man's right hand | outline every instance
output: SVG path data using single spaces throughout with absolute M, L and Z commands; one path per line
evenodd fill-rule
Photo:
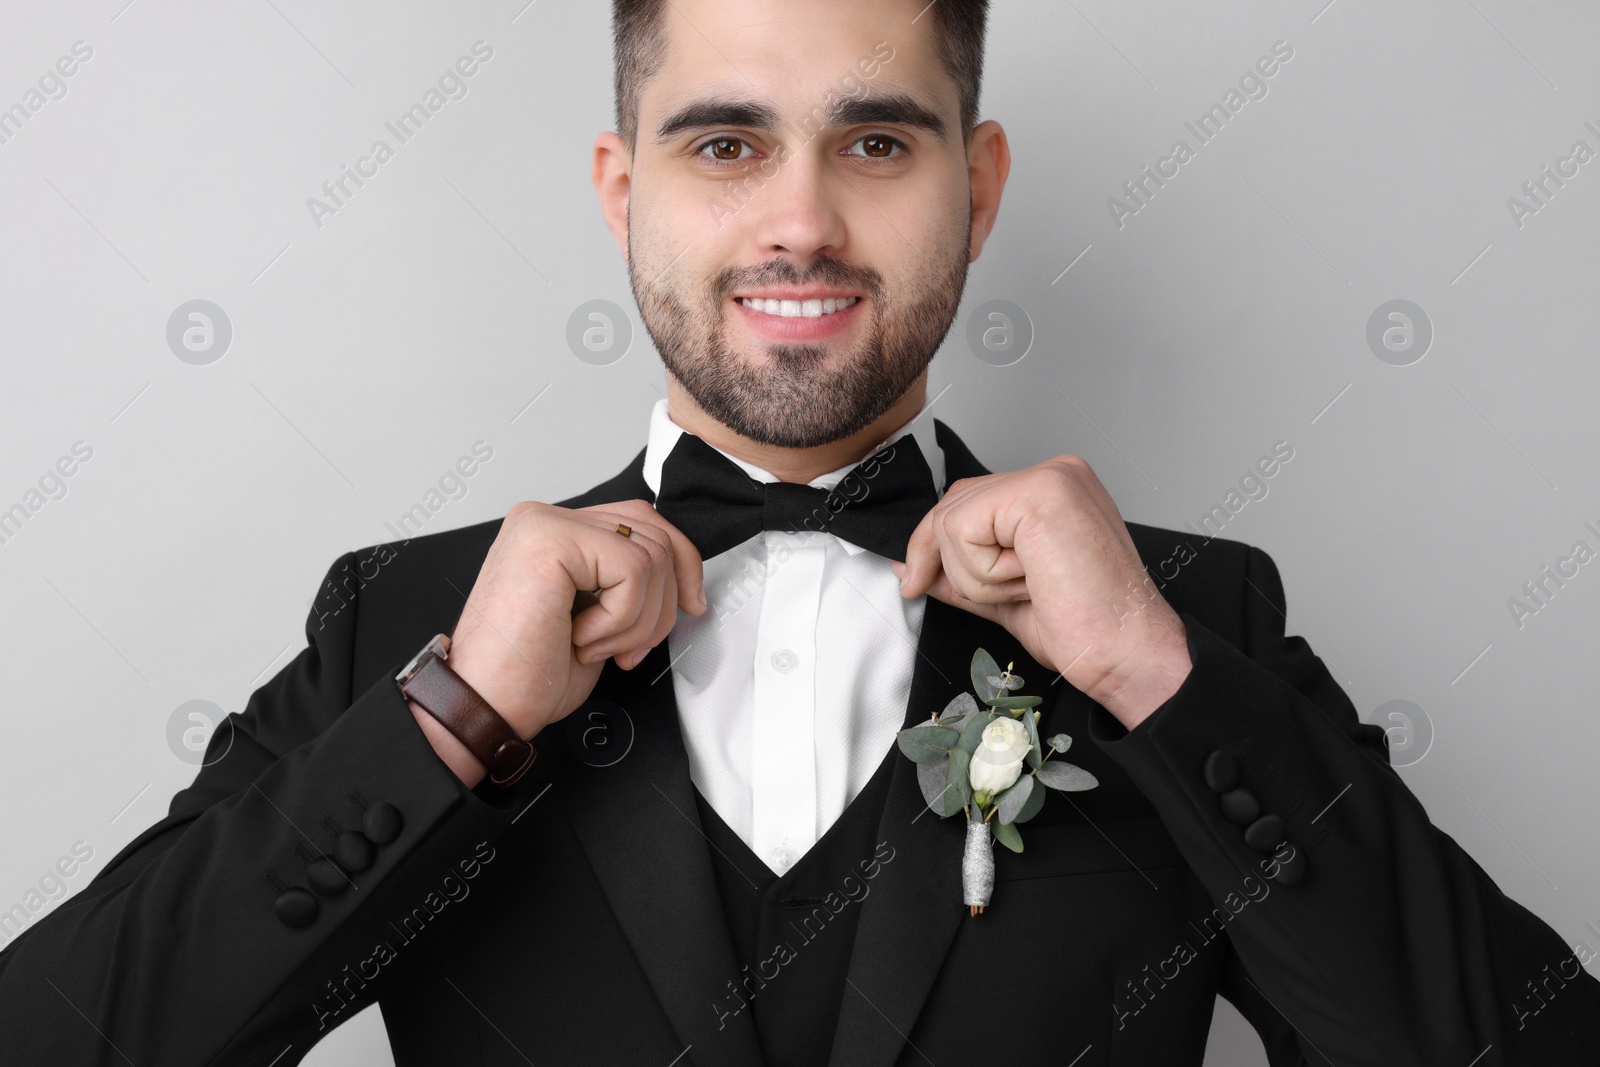
M 608 657 L 629 670 L 672 631 L 679 607 L 697 616 L 705 611 L 702 558 L 693 543 L 645 501 L 634 499 L 574 510 L 532 501 L 517 504 L 508 513 L 484 561 L 453 634 L 449 662 L 452 668 L 494 708 L 521 738 L 530 739 L 545 726 L 568 715 L 589 697 Z M 438 754 L 471 788 L 487 771 L 437 720 L 413 703 L 412 711 Z M 616 524 L 631 526 L 631 537 L 620 536 Z

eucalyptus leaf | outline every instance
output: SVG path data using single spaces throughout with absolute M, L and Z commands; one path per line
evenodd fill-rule
M 918 781 L 927 806 L 942 818 L 950 813 L 946 811 L 945 796 L 948 774 L 947 762 L 934 762 L 918 764 L 917 769 Z
M 945 811 L 941 814 L 952 815 L 963 810 L 970 801 L 972 793 L 969 776 L 970 753 L 959 747 L 951 750 L 947 773 L 947 788 L 945 792 Z
M 963 691 L 950 700 L 941 713 L 941 720 L 947 717 L 968 715 L 979 711 L 979 706 L 971 693 Z
M 1019 777 L 1016 782 L 998 795 L 996 801 L 998 812 L 997 817 L 1001 823 L 1008 824 L 1012 823 L 1035 788 L 1033 775 L 1025 774 Z
M 1023 844 L 1020 833 L 1014 825 L 1007 823 L 1001 823 L 991 820 L 991 828 L 995 839 L 1014 852 L 1019 853 L 1023 852 Z
M 975 751 L 980 741 L 984 729 L 998 717 L 994 712 L 982 711 L 967 717 L 963 725 L 956 748 L 963 751 L 970 757 Z
M 954 729 L 944 726 L 924 725 L 899 731 L 896 741 L 901 752 L 918 764 L 943 759 L 951 748 L 955 746 L 961 735 Z
M 1014 825 L 1019 825 L 1026 822 L 1037 814 L 1042 808 L 1048 790 L 1036 782 L 1018 814 L 1011 820 Z
M 970 816 L 973 821 L 979 822 L 983 821 L 983 813 L 975 798 L 969 802 Z
M 986 705 L 1001 693 L 998 685 L 989 683 L 989 678 L 999 676 L 1002 672 L 995 660 L 986 650 L 981 648 L 976 650 L 973 656 L 970 669 L 971 680 L 979 701 Z
M 991 707 L 1002 710 L 1015 710 L 1035 707 L 1043 703 L 1043 698 L 1039 696 L 999 696 L 990 702 Z
M 1036 773 L 1042 784 L 1061 791 L 1080 791 L 1095 788 L 1098 784 L 1097 779 L 1089 772 L 1072 764 L 1059 761 L 1045 762 Z
M 1072 742 L 1072 737 L 1063 733 L 1059 733 L 1049 738 L 1048 742 L 1050 746 L 1054 751 L 1059 753 L 1067 751 Z
M 1025 758 L 1028 767 L 1037 771 L 1043 763 L 1043 755 L 1037 728 L 1037 721 L 1034 715 L 1023 714 L 1022 718 L 1028 735 L 1030 746 Z

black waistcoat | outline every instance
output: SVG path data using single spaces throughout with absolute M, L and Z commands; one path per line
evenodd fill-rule
M 906 758 L 892 745 L 874 774 L 833 825 L 782 876 L 775 873 L 734 832 L 696 789 L 701 822 L 713 847 L 713 859 L 724 915 L 741 970 L 732 976 L 714 1012 L 751 1013 L 768 1067 L 814 1067 L 828 1062 L 861 906 L 882 863 L 875 855 L 877 833 L 894 761 Z

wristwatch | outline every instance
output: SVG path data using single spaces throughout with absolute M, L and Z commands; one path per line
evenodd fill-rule
M 537 752 L 532 744 L 520 738 L 506 721 L 464 680 L 446 663 L 451 643 L 448 635 L 438 634 L 394 677 L 401 692 L 435 718 L 487 768 L 489 781 L 497 787 L 508 788 L 520 779 L 534 763 Z

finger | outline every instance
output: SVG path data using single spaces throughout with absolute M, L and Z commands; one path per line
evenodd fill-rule
M 949 605 L 995 622 L 1001 622 L 998 606 L 974 601 L 960 594 L 950 582 L 945 574 L 941 574 L 929 589 L 927 595 Z
M 657 576 L 656 595 L 653 604 L 642 614 L 637 626 L 606 644 L 603 655 L 609 654 L 622 669 L 633 669 L 670 631 L 670 627 L 663 633 L 660 621 L 663 614 L 667 613 L 675 619 L 677 612 L 676 604 L 667 594 L 672 588 L 669 575 L 663 573 Z
M 671 550 L 671 540 L 660 570 L 662 594 L 655 606 L 655 624 L 642 643 L 616 655 L 616 662 L 624 669 L 633 669 L 655 648 L 668 637 L 677 624 L 679 611 L 687 608 L 692 611 L 692 606 L 682 604 L 686 583 L 680 579 L 679 558 Z M 699 598 L 699 610 L 691 613 L 702 614 L 708 607 L 702 590 L 695 591 Z M 683 546 L 693 553 L 694 561 L 699 562 L 698 552 L 685 536 Z M 660 529 L 668 534 L 682 533 L 663 520 Z M 665 595 L 672 590 L 673 596 Z
M 667 572 L 662 575 L 663 593 L 658 604 L 655 626 L 643 643 L 617 657 L 617 662 L 625 669 L 631 669 L 637 665 L 672 632 L 676 625 L 680 608 L 674 597 L 665 596 L 665 591 L 676 589 L 675 576 L 670 572 L 671 564 L 669 556 Z
M 1025 569 L 1015 549 L 1011 547 L 1001 547 L 989 565 L 985 576 L 991 584 L 1004 585 L 1025 577 Z
M 648 597 L 652 550 L 664 553 L 665 549 L 650 537 L 622 539 L 603 527 L 591 527 L 576 538 L 583 563 L 571 576 L 578 589 L 597 589 L 595 603 L 581 610 L 573 617 L 571 634 L 574 646 L 580 649 L 626 629 L 638 619 Z
M 908 541 L 906 556 L 901 572 L 901 591 L 903 597 L 912 598 L 925 594 L 938 576 L 942 567 L 939 545 L 933 529 L 933 525 L 942 507 L 936 504 L 914 529 Z
M 965 508 L 953 510 L 940 522 L 935 524 L 935 533 L 940 546 L 944 574 L 958 594 L 969 600 L 980 603 L 996 603 L 1012 598 L 990 579 L 988 572 L 1001 551 L 993 529 L 993 518 L 982 500 L 969 501 Z
M 631 523 L 636 534 L 646 534 L 664 546 L 664 553 L 656 557 L 651 593 L 639 619 L 625 631 L 582 650 L 584 659 L 611 653 L 623 669 L 631 669 L 667 636 L 676 624 L 679 608 L 697 616 L 709 610 L 703 589 L 703 562 L 692 541 L 643 500 L 631 500 L 581 510 L 610 527 L 619 516 Z M 650 628 L 644 625 L 646 619 L 654 621 Z
M 670 548 L 652 536 L 641 534 L 642 539 L 652 548 L 645 593 L 638 614 L 629 625 L 579 650 L 581 659 L 596 663 L 611 655 L 625 655 L 637 649 L 647 649 L 654 644 L 664 613 L 676 617 L 676 589 L 667 585 L 672 577 Z
M 667 599 L 669 572 L 666 565 L 671 553 L 662 545 L 658 553 L 653 553 L 646 596 L 637 619 L 628 627 L 582 651 L 592 657 L 591 662 L 597 662 L 609 656 L 624 657 L 636 650 L 649 647 L 663 611 L 671 608 Z
M 954 481 L 915 528 L 908 543 L 904 571 L 896 570 L 897 575 L 902 575 L 902 594 L 908 598 L 923 595 L 937 578 L 944 568 L 940 545 L 935 533 L 936 525 L 944 521 L 944 516 L 974 494 L 983 490 L 988 482 L 985 478 L 963 478 Z
M 601 507 L 618 512 L 636 528 L 649 527 L 669 548 L 672 555 L 672 569 L 676 580 L 677 604 L 694 615 L 704 614 L 708 607 L 703 588 L 704 584 L 703 560 L 698 550 L 686 535 L 662 516 L 648 501 L 631 500 L 579 510 L 599 515 Z
M 1025 575 L 1025 568 L 1015 548 L 1000 543 L 999 518 L 991 512 L 980 510 L 981 502 L 976 501 L 959 515 L 953 514 L 943 528 L 945 570 L 969 598 L 991 602 L 1015 599 L 1015 590 L 1021 585 Z
M 692 541 L 680 530 L 651 509 L 656 521 L 670 538 L 671 564 L 677 591 L 677 603 L 692 614 L 699 615 L 708 610 L 708 602 L 704 590 L 704 570 L 702 556 Z

